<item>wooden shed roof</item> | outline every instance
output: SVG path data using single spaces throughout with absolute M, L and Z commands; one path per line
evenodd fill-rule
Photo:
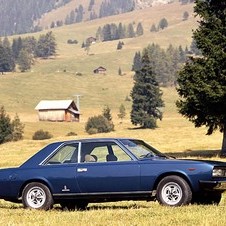
M 73 100 L 43 100 L 41 101 L 40 101 L 38 105 L 35 108 L 35 110 L 47 110 L 51 109 L 53 110 L 60 109 L 65 110 L 70 108 L 71 111 L 71 105 L 73 104 L 75 107 L 76 105 L 76 111 L 77 110 L 77 108 L 76 104 L 75 104 Z M 79 114 L 79 111 L 77 111 L 76 112 L 75 109 L 73 109 L 74 111 L 75 112 Z

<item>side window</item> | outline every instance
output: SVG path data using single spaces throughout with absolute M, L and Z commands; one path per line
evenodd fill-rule
M 47 164 L 60 164 L 77 163 L 78 161 L 78 143 L 74 143 L 76 144 L 68 144 L 64 146 L 60 149 L 48 160 Z
M 131 160 L 130 156 L 127 155 L 121 147 L 119 147 L 116 143 L 112 142 L 90 142 L 86 143 L 83 143 L 81 149 L 81 162 L 103 162 L 122 161 L 131 161 Z
M 125 150 L 123 150 L 117 145 L 112 145 L 112 149 L 115 156 L 117 157 L 118 161 L 130 161 L 132 160 L 130 156 L 127 155 L 124 151 Z

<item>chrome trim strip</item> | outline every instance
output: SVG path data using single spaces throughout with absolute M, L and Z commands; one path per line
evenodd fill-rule
M 66 193 L 68 194 L 62 193 L 64 194 L 58 193 L 52 195 L 55 196 L 63 196 L 61 195 L 66 196 L 86 196 L 103 195 L 127 195 L 138 194 L 136 195 L 143 194 L 147 194 L 152 195 L 156 193 L 152 191 L 133 191 L 131 192 L 103 192 L 87 193 Z

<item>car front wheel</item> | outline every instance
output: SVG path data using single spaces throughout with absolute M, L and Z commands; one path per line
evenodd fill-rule
M 157 187 L 157 199 L 160 204 L 170 206 L 179 206 L 186 205 L 190 203 L 192 199 L 192 192 L 190 187 L 186 181 L 182 178 L 178 176 L 172 175 L 173 176 L 168 176 L 162 179 L 159 183 Z
M 41 183 L 35 182 L 33 182 L 26 185 L 22 193 L 22 201 L 25 208 L 35 209 L 39 209 L 46 210 L 51 209 L 53 205 L 53 200 L 52 195 L 48 187 Z

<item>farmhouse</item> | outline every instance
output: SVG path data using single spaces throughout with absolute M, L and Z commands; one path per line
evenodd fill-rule
M 106 72 L 106 68 L 105 68 L 101 66 L 97 68 L 92 71 L 96 74 L 105 74 Z
M 96 38 L 92 37 L 88 37 L 86 40 L 86 43 L 92 44 L 96 43 Z
M 75 122 L 79 122 L 80 114 L 80 113 L 74 101 L 72 100 L 43 100 L 39 102 L 39 103 L 35 108 L 38 112 L 39 120 L 42 121 L 58 121 Z

